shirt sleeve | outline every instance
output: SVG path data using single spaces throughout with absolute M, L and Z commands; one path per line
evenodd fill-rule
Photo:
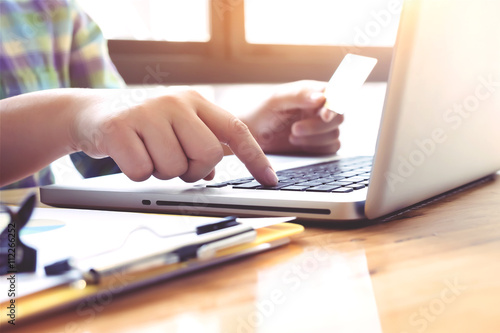
M 73 31 L 70 61 L 70 78 L 72 87 L 85 88 L 123 88 L 126 86 L 124 81 L 118 72 L 111 60 L 108 52 L 107 43 L 99 27 L 83 9 L 77 4 L 75 0 L 72 0 L 72 9 Z
M 83 9 L 73 0 L 72 1 L 72 11 L 73 31 L 70 61 L 70 74 L 71 86 L 75 88 L 125 88 L 126 84 L 118 72 L 111 60 L 108 52 L 107 43 L 99 27 Z M 111 158 L 93 159 L 82 152 L 78 152 L 70 155 L 72 161 L 79 172 L 86 178 L 99 176 L 121 172 L 117 165 Z

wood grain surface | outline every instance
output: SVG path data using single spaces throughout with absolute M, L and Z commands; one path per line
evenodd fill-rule
M 328 297 L 330 280 L 332 271 L 320 266 L 309 270 L 302 280 L 301 290 L 287 297 L 288 304 L 282 305 L 278 295 L 271 294 L 284 283 L 280 272 L 293 269 L 297 262 L 305 262 L 307 253 L 318 251 L 328 255 L 349 258 L 350 254 L 361 251 L 365 254 L 378 317 L 383 332 L 500 332 L 500 178 L 491 181 L 406 213 L 391 221 L 350 229 L 305 224 L 306 231 L 294 238 L 292 244 L 262 254 L 232 262 L 122 295 L 111 295 L 79 308 L 70 308 L 30 323 L 23 322 L 21 313 L 15 331 L 24 332 L 332 332 L 334 316 L 324 315 L 332 304 L 342 302 Z M 22 198 L 22 190 L 2 192 L 2 200 Z M 351 312 L 349 320 L 362 322 L 369 314 L 364 312 L 360 310 Z M 266 302 L 262 301 L 262 286 L 273 286 Z M 287 309 L 291 305 L 301 313 L 280 314 L 280 307 Z M 376 332 L 380 329 L 368 323 L 362 331 Z M 334 331 L 351 332 L 351 326 L 343 326 Z M 271 299 L 275 301 L 271 309 L 265 306 Z

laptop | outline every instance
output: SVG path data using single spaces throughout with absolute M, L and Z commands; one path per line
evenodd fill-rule
M 53 206 L 202 215 L 277 216 L 295 216 L 301 219 L 329 222 L 347 222 L 386 217 L 485 178 L 494 176 L 500 168 L 500 31 L 500 2 L 495 0 L 412 0 L 404 2 L 387 88 L 376 148 L 374 156 L 333 156 L 321 159 L 319 163 L 308 165 L 310 159 L 297 157 L 292 160 L 299 167 L 282 170 L 275 165 L 280 181 L 277 188 L 263 188 L 249 177 L 186 184 L 179 180 L 163 181 L 152 178 L 139 184 L 129 180 L 122 174 L 83 180 L 75 183 L 50 185 L 41 188 L 41 202 Z M 226 163 L 224 172 L 232 167 Z M 237 162 L 232 168 L 241 169 Z

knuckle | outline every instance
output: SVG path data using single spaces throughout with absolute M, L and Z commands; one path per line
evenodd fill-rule
M 169 97 L 173 99 L 175 101 L 184 103 L 184 101 L 189 100 L 193 100 L 204 99 L 202 95 L 199 92 L 192 88 L 178 87 L 180 88 L 172 88 L 170 92 L 164 95 L 165 97 Z
M 199 178 L 192 175 L 185 174 L 185 175 L 180 176 L 180 180 L 181 178 L 184 182 L 191 183 L 198 181 L 201 177 Z
M 203 156 L 202 156 L 200 160 L 205 164 L 211 167 L 215 166 L 215 165 L 221 161 L 224 155 L 223 149 L 221 145 L 219 144 L 206 148 Z
M 341 147 L 341 143 L 340 140 L 337 140 L 335 144 L 334 145 L 334 152 L 338 151 Z
M 231 140 L 231 136 L 235 135 L 240 136 L 246 136 L 250 134 L 249 128 L 248 127 L 243 121 L 236 117 L 231 117 L 229 120 L 229 131 L 230 135 L 228 139 Z M 230 142 L 225 142 L 228 143 Z
M 310 93 L 310 89 L 308 89 L 304 87 L 300 87 L 297 91 L 296 94 L 296 98 L 299 100 L 307 100 L 309 97 Z
M 121 131 L 125 126 L 126 122 L 123 115 L 119 114 L 121 115 L 113 115 L 106 118 L 102 121 L 99 127 L 99 130 L 103 133 L 112 134 Z
M 189 168 L 189 166 L 188 162 L 186 158 L 180 158 L 182 159 L 178 159 L 170 164 L 167 168 L 167 173 L 171 175 L 170 179 L 181 175 L 187 172 Z
M 340 142 L 341 141 L 337 140 L 327 146 L 324 147 L 324 154 L 332 154 L 337 152 L 340 148 Z
M 334 119 L 336 119 L 338 125 L 342 124 L 344 120 L 344 115 L 342 114 L 337 114 Z
M 184 174 L 188 171 L 189 167 L 189 166 L 188 162 L 186 158 L 176 158 L 176 159 L 172 161 L 166 166 L 162 168 L 157 170 L 155 177 L 165 180 L 174 178 L 180 176 Z
M 126 174 L 131 180 L 136 181 L 143 181 L 149 178 L 152 174 L 154 169 L 153 166 L 152 162 L 148 162 L 136 163 L 136 164 L 132 170 L 128 171 Z
M 248 142 L 242 142 L 234 149 L 231 147 L 235 154 L 239 156 L 241 160 L 243 160 L 245 164 L 251 163 L 256 160 L 258 159 L 262 159 L 264 156 L 262 149 L 256 143 L 255 145 Z
M 185 102 L 183 100 L 181 95 L 180 94 L 172 93 L 168 93 L 170 94 L 165 94 L 159 97 L 158 96 L 158 101 L 164 105 L 168 106 L 169 107 L 177 109 L 178 108 L 183 107 L 185 106 Z
M 218 144 L 207 147 L 206 146 L 203 150 L 198 156 L 192 158 L 204 166 L 211 168 L 212 168 L 220 162 L 224 156 L 224 150 L 223 150 L 221 145 L 217 142 L 217 143 Z
M 165 109 L 167 109 L 169 114 L 176 118 L 181 118 L 187 120 L 193 115 L 193 111 L 195 114 L 197 109 L 195 106 L 198 100 L 203 97 L 199 93 L 194 90 L 184 90 L 180 91 L 176 91 L 168 93 L 163 95 L 158 98 L 159 105 L 160 105 Z
M 203 98 L 201 94 L 197 91 L 191 88 L 189 88 L 185 90 L 185 94 L 190 97 L 193 98 L 201 99 Z
M 148 102 L 141 104 L 139 104 L 129 109 L 128 112 L 124 113 L 124 116 L 127 116 L 131 118 L 131 121 L 135 122 L 141 120 L 145 120 L 150 121 L 155 118 L 154 117 L 155 113 L 155 108 L 151 107 L 149 103 Z

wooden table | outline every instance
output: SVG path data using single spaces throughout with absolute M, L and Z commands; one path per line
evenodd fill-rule
M 409 212 L 392 221 L 349 230 L 308 224 L 304 233 L 295 238 L 292 244 L 265 253 L 212 268 L 100 302 L 96 302 L 78 310 L 72 309 L 17 328 L 16 331 L 31 332 L 261 332 L 330 332 L 334 331 L 352 332 L 352 326 L 336 327 L 335 311 L 344 301 L 347 307 L 349 299 L 334 299 L 332 291 L 343 287 L 335 284 L 336 267 L 325 264 L 314 264 L 313 255 L 322 254 L 318 258 L 349 258 L 354 255 L 365 257 L 372 289 L 365 294 L 373 298 L 375 313 L 368 313 L 362 309 L 371 308 L 359 303 L 359 310 L 350 312 L 348 318 L 341 318 L 346 322 L 362 322 L 369 319 L 362 332 L 378 332 L 377 321 L 385 332 L 500 332 L 500 178 Z M 2 199 L 22 196 L 19 190 L 2 192 Z M 295 271 L 301 265 L 308 270 Z M 276 291 L 289 290 L 283 296 Z
M 349 230 L 309 224 L 303 234 L 297 236 L 290 245 L 142 289 L 132 293 L 90 303 L 79 309 L 70 309 L 27 325 L 17 326 L 15 331 L 24 332 L 232 332 L 240 333 L 263 332 L 393 332 L 401 333 L 442 332 L 500 332 L 500 176 L 496 180 L 451 196 L 405 214 L 392 221 Z M 382 84 L 367 85 L 359 101 L 371 106 L 359 105 L 343 125 L 343 149 L 353 154 L 372 154 L 386 86 Z M 233 112 L 247 104 L 240 101 L 249 96 L 265 96 L 268 86 L 246 86 L 198 87 L 205 96 Z M 11 190 L 0 193 L 1 199 L 14 203 L 19 203 L 27 191 Z

